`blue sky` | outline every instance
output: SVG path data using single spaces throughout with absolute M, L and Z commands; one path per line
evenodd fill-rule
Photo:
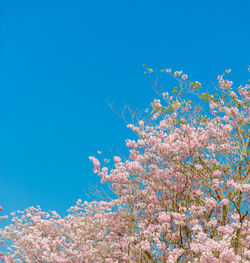
M 155 0 L 111 1 L 68 1 L 37 1 L 16 1 L 8 0 L 0 2 L 0 202 L 6 213 L 33 205 L 39 205 L 46 210 L 56 210 L 63 214 L 79 198 L 86 199 L 89 192 L 89 186 L 98 184 L 100 178 L 92 172 L 93 167 L 88 158 L 99 150 L 109 157 L 109 148 L 115 154 L 121 153 L 127 155 L 124 140 L 134 136 L 122 120 L 107 106 L 107 102 L 115 102 L 114 106 L 117 111 L 127 103 L 133 108 L 145 109 L 156 96 L 143 74 L 143 63 L 155 68 L 170 67 L 177 70 L 182 69 L 194 80 L 198 80 L 207 85 L 216 80 L 216 76 L 231 67 L 233 79 L 237 82 L 249 78 L 247 68 L 250 63 L 249 45 L 250 41 L 250 4 L 249 0 L 227 1 L 159 1 Z

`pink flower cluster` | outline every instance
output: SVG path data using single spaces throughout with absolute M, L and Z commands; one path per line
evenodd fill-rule
M 191 105 L 187 106 L 190 111 L 182 110 L 182 102 L 179 97 L 175 100 L 165 92 L 163 96 L 166 106 L 157 98 L 152 102 L 154 121 L 139 121 L 137 125 L 127 125 L 137 136 L 137 140 L 127 140 L 126 144 L 129 149 L 129 158 L 123 162 L 119 156 L 113 156 L 114 168 L 102 167 L 100 161 L 94 157 L 89 157 L 94 165 L 94 170 L 101 178 L 101 182 L 107 184 L 116 196 L 112 201 L 84 202 L 78 200 L 75 206 L 70 208 L 68 215 L 62 219 L 56 212 L 45 213 L 39 208 L 32 207 L 13 215 L 11 224 L 0 230 L 1 237 L 11 243 L 10 250 L 6 255 L 0 254 L 2 261 L 6 263 L 27 262 L 74 263 L 119 262 L 147 262 L 174 263 L 178 262 L 221 263 L 250 262 L 250 223 L 248 211 L 249 197 L 249 153 L 250 127 L 249 104 L 250 100 L 249 85 L 239 88 L 239 95 L 229 96 L 227 103 L 223 97 L 218 101 L 210 101 L 210 107 L 217 110 L 209 119 L 202 115 L 197 122 L 197 116 L 191 114 L 193 109 Z M 219 78 L 221 90 L 232 88 L 232 82 Z M 173 105 L 171 113 L 167 111 L 169 105 Z M 182 70 L 173 74 L 181 77 Z M 182 79 L 186 80 L 188 76 L 182 75 Z

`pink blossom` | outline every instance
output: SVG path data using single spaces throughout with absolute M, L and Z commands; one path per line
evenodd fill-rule
M 237 115 L 239 111 L 238 112 L 238 108 L 234 107 L 232 108 L 231 108 L 230 112 L 232 113 L 230 114 Z
M 182 71 L 175 71 L 174 74 L 174 76 L 180 76 L 182 73 Z
M 224 127 L 227 132 L 231 132 L 233 129 L 233 128 L 230 124 L 226 124 L 228 125 L 224 125 L 226 126 Z
M 117 163 L 121 162 L 121 158 L 117 156 L 114 156 L 113 158 L 115 163 Z
M 216 177 L 220 177 L 222 174 L 223 173 L 219 170 L 215 170 L 213 173 L 214 176 Z
M 227 200 L 229 199 L 223 199 L 221 202 L 222 205 L 227 205 L 229 201 Z
M 225 234 L 232 234 L 234 231 L 231 227 L 221 226 L 220 225 L 217 229 L 217 231 Z
M 206 206 L 210 208 L 213 208 L 217 206 L 217 204 L 216 200 L 213 199 L 215 198 L 206 198 L 205 203 Z
M 96 173 L 100 171 L 100 164 L 99 160 L 94 157 L 90 156 L 89 159 L 93 162 L 94 166 L 94 171 L 93 169 L 94 173 Z
M 181 80 L 186 80 L 188 78 L 187 74 L 183 74 L 181 78 L 183 79 Z
M 159 222 L 169 222 L 170 220 L 170 216 L 168 215 L 164 212 L 162 212 L 158 217 Z

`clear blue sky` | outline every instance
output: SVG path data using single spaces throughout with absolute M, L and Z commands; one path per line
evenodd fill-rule
M 250 0 L 204 1 L 133 0 L 127 1 L 77 1 L 71 0 L 63 1 L 45 0 L 21 1 L 3 0 L 0 4 L 0 203 L 4 208 L 6 213 L 19 209 L 24 209 L 31 205 L 40 205 L 44 210 L 54 209 L 63 214 L 78 198 L 86 199 L 89 185 L 96 185 L 100 179 L 92 171 L 93 167 L 88 158 L 99 150 L 108 155 L 110 147 L 115 154 L 121 152 L 127 154 L 124 144 L 125 139 L 131 138 L 132 134 L 126 127 L 125 123 L 107 106 L 107 102 L 114 102 L 117 110 L 126 103 L 132 107 L 141 109 L 146 108 L 156 95 L 143 75 L 142 63 L 158 68 L 171 67 L 177 70 L 182 69 L 192 78 L 208 84 L 216 80 L 217 75 L 231 67 L 235 81 L 246 80 L 249 76 L 246 70 L 250 62 Z

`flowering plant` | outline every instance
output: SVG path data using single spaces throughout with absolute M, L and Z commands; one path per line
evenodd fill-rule
M 165 262 L 171 263 L 180 262 L 219 263 L 250 262 L 249 221 L 248 208 L 250 163 L 249 159 L 250 133 L 249 129 L 250 119 L 249 105 L 250 101 L 250 84 L 240 86 L 237 91 L 233 89 L 233 82 L 225 79 L 230 70 L 218 77 L 218 89 L 221 95 L 216 94 L 200 93 L 203 87 L 200 82 L 188 82 L 188 76 L 181 71 L 161 70 L 171 75 L 178 81 L 178 86 L 174 87 L 171 97 L 168 92 L 158 93 L 162 99 L 155 99 L 151 105 L 152 109 L 148 123 L 142 120 L 127 126 L 138 136 L 138 140 L 127 140 L 126 145 L 130 148 L 128 160 L 123 160 L 117 156 L 113 157 L 115 167 L 107 168 L 107 160 L 102 166 L 98 159 L 92 156 L 90 158 L 94 165 L 94 172 L 100 176 L 101 182 L 109 185 L 117 197 L 109 201 L 77 202 L 66 217 L 62 218 L 54 211 L 47 213 L 38 208 L 32 207 L 13 215 L 12 224 L 0 231 L 3 239 L 11 241 L 10 252 L 0 257 L 5 262 L 61 262 L 87 263 L 102 262 Z M 210 106 L 210 116 L 203 114 L 199 107 L 194 107 L 192 100 L 186 101 L 180 96 L 189 90 Z M 146 67 L 145 74 L 150 80 L 154 71 Z

